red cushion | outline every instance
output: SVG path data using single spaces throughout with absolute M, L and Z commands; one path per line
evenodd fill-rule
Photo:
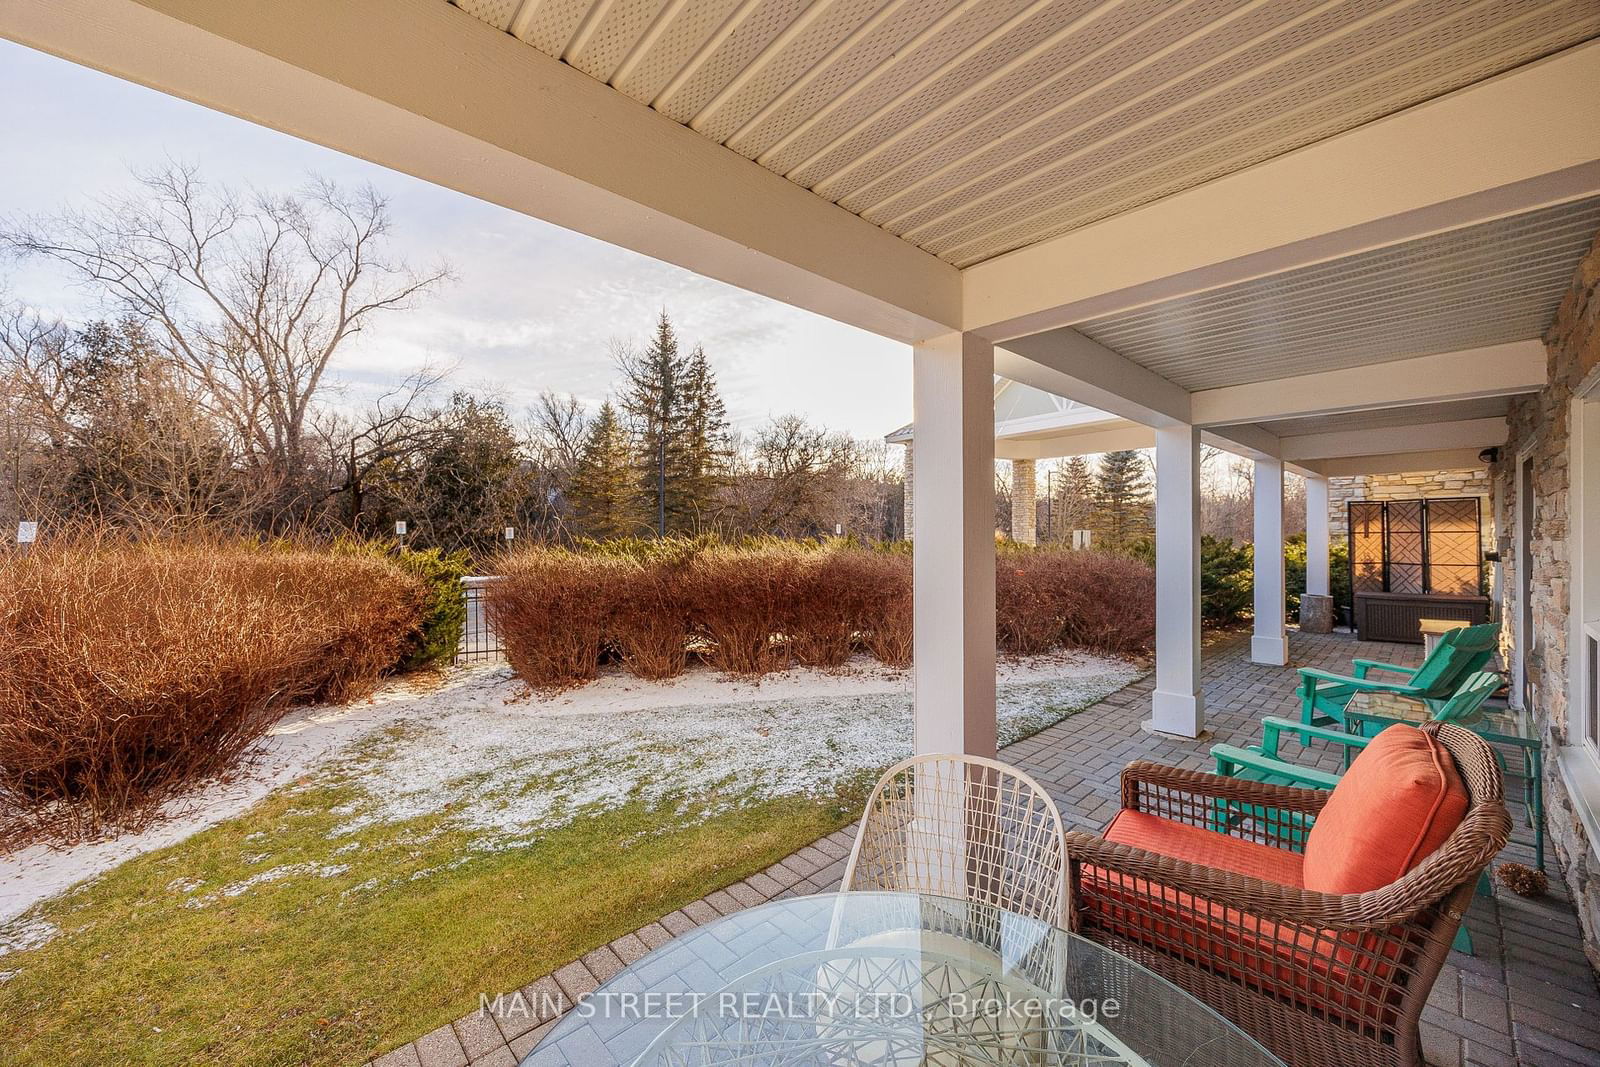
M 1155 885 L 1144 879 L 1086 864 L 1081 873 L 1077 902 L 1088 922 L 1104 931 L 1217 972 L 1254 989 L 1308 1005 L 1319 1011 L 1338 1010 L 1376 1021 L 1393 1018 L 1392 992 L 1382 986 L 1390 971 L 1391 950 L 1352 932 L 1341 934 L 1292 923 L 1281 924 L 1200 898 L 1173 885 Z M 1301 855 L 1133 810 L 1121 810 L 1103 834 L 1104 839 L 1177 859 L 1293 887 L 1303 887 Z
M 1303 888 L 1333 894 L 1362 893 L 1393 883 L 1442 845 L 1462 820 L 1468 807 L 1468 795 L 1452 757 L 1435 738 L 1412 726 L 1396 724 L 1381 732 L 1355 759 L 1318 814 L 1304 846 Z
M 1299 854 L 1129 809 L 1122 809 L 1102 834 L 1104 840 L 1141 848 L 1167 857 L 1249 876 L 1287 886 L 1302 887 L 1302 858 Z

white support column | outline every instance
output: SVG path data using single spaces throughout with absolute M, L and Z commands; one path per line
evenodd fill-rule
M 1200 542 L 1199 431 L 1191 425 L 1177 425 L 1156 429 L 1156 630 L 1156 689 L 1152 697 L 1152 726 L 1156 731 L 1188 737 L 1200 736 L 1204 715 L 1200 670 Z
M 1308 594 L 1326 596 L 1331 595 L 1329 560 L 1330 542 L 1329 483 L 1326 477 L 1308 476 L 1305 481 L 1306 533 L 1306 590 Z
M 1286 599 L 1283 535 L 1283 460 L 1262 458 L 1255 461 L 1253 487 L 1254 513 L 1253 539 L 1254 577 L 1254 630 L 1251 647 L 1251 658 L 1254 663 L 1280 666 L 1287 664 L 1287 647 L 1285 621 Z
M 916 488 L 913 499 L 915 539 L 913 597 L 914 624 L 915 746 L 916 753 L 957 752 L 992 757 L 996 754 L 995 687 L 995 610 L 993 346 L 972 334 L 948 333 L 918 344 L 914 350 L 914 423 L 916 430 Z

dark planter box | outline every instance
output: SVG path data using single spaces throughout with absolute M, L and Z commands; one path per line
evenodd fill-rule
M 1420 622 L 1423 618 L 1458 620 L 1470 625 L 1488 622 L 1490 603 L 1487 597 L 1468 597 L 1422 594 L 1369 592 L 1355 594 L 1355 624 L 1359 638 L 1366 640 L 1421 644 Z

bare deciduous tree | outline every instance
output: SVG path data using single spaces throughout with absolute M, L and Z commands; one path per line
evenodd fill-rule
M 351 192 L 319 178 L 293 197 L 207 185 L 193 167 L 172 165 L 139 176 L 133 193 L 103 200 L 92 207 L 4 226 L 0 241 L 22 255 L 54 259 L 115 300 L 126 314 L 146 323 L 168 359 L 196 385 L 194 399 L 238 436 L 256 483 L 274 488 L 272 521 L 300 520 L 321 495 L 305 478 L 313 408 L 336 353 L 379 316 L 408 306 L 447 277 L 446 267 L 418 272 L 386 255 L 390 216 L 385 199 L 369 186 Z

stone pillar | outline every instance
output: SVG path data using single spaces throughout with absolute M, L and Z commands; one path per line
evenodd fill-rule
M 1011 461 L 1012 481 L 1011 537 L 1013 541 L 1024 544 L 1033 545 L 1037 543 L 1036 461 L 1032 459 L 1016 459 Z
M 1200 736 L 1204 720 L 1201 684 L 1199 430 L 1191 425 L 1180 425 L 1156 429 L 1156 688 L 1152 697 L 1152 728 L 1157 731 L 1193 738 Z
M 1306 582 L 1300 605 L 1300 626 L 1304 633 L 1328 633 L 1333 630 L 1334 606 L 1331 594 L 1329 559 L 1330 531 L 1329 479 L 1322 477 L 1308 476 L 1305 481 L 1306 531 Z
M 1252 662 L 1282 667 L 1287 661 L 1285 610 L 1286 597 L 1283 534 L 1283 462 L 1277 459 L 1257 459 L 1254 465 L 1253 493 L 1254 627 L 1251 648 Z
M 918 753 L 964 753 L 993 758 L 996 753 L 994 475 L 993 345 L 971 334 L 952 333 L 930 339 L 914 347 L 914 413 L 918 470 L 914 509 L 914 525 L 920 532 L 913 557 L 914 687 L 914 750 Z
M 905 540 L 911 541 L 913 533 L 913 501 L 914 489 L 913 485 L 914 441 L 909 441 L 905 444 L 903 492 L 903 535 Z

